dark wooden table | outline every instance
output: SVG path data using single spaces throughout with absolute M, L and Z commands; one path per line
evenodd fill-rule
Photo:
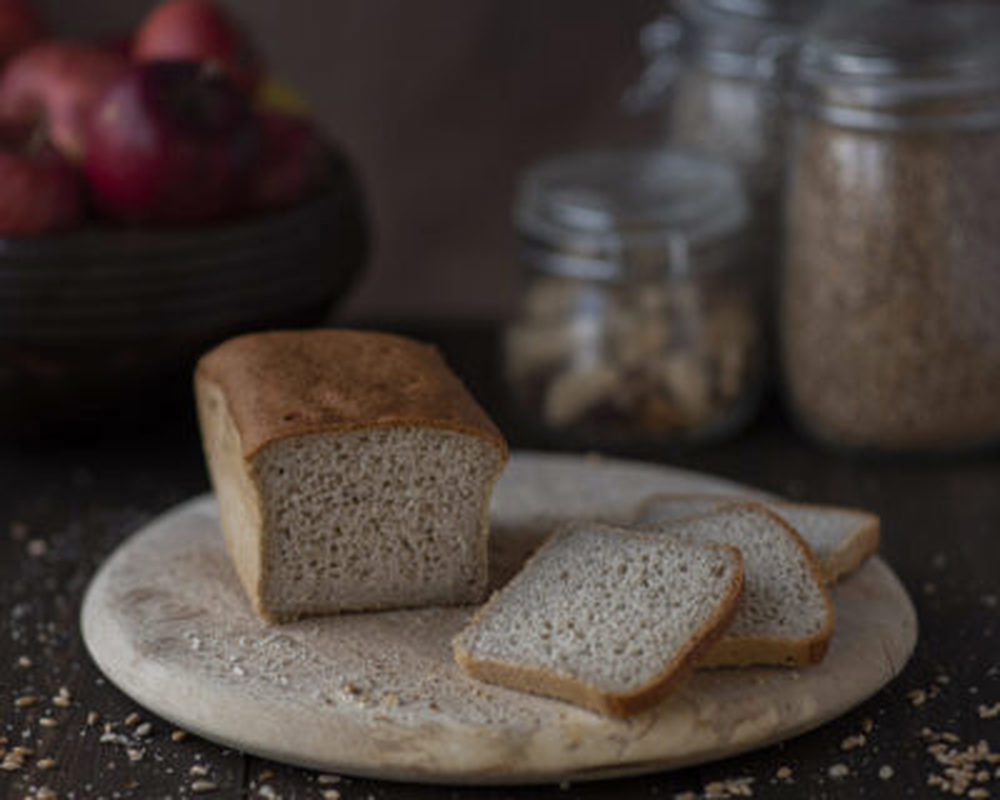
M 218 787 L 205 797 L 323 797 L 323 791 L 337 790 L 343 800 L 450 798 L 673 798 L 686 792 L 712 797 L 713 782 L 750 777 L 753 797 L 798 798 L 944 797 L 931 776 L 949 777 L 934 753 L 972 775 L 968 788 L 1000 794 L 1000 738 L 1000 640 L 997 628 L 1000 591 L 1000 458 L 996 454 L 934 462 L 845 460 L 817 450 L 796 436 L 773 408 L 736 441 L 701 449 L 656 454 L 665 462 L 723 475 L 797 498 L 857 505 L 879 512 L 884 524 L 884 555 L 901 576 L 917 605 L 922 630 L 916 654 L 898 680 L 845 717 L 797 739 L 741 757 L 684 771 L 618 781 L 555 787 L 452 789 L 344 778 L 337 784 L 321 783 L 318 775 L 221 748 L 193 737 L 175 742 L 170 725 L 147 714 L 102 679 L 83 648 L 76 623 L 82 594 L 97 565 L 130 533 L 173 504 L 208 488 L 190 410 L 182 409 L 146 428 L 70 441 L 62 437 L 0 446 L 0 722 L 8 753 L 0 765 L 0 797 L 46 796 L 45 786 L 61 798 L 189 797 L 197 780 Z M 441 344 L 450 360 L 509 431 L 513 446 L 538 445 L 504 418 L 491 328 L 455 327 L 417 331 Z M 105 722 L 124 737 L 101 743 Z M 10 754 L 19 744 L 34 751 L 19 758 Z

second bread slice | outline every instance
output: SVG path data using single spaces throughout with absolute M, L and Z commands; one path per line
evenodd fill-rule
M 743 562 L 736 548 L 715 545 L 696 546 L 665 537 L 594 524 L 559 530 L 529 561 L 521 572 L 488 602 L 453 642 L 456 661 L 472 677 L 524 691 L 559 698 L 611 715 L 628 716 L 649 707 L 665 696 L 701 653 L 718 638 L 735 613 L 743 586 Z
M 817 560 L 799 534 L 783 520 L 762 506 L 748 503 L 729 506 L 713 514 L 678 521 L 644 525 L 641 530 L 663 534 L 678 540 L 695 543 L 710 542 L 738 547 L 743 557 L 746 573 L 746 587 L 741 605 L 726 633 L 701 660 L 702 666 L 803 665 L 818 663 L 824 657 L 833 631 L 834 619 L 833 606 Z

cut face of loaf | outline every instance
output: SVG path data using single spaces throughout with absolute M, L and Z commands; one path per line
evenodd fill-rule
M 255 610 L 268 621 L 287 621 L 307 615 L 482 601 L 487 586 L 487 514 L 490 492 L 502 469 L 507 453 L 501 436 L 432 349 L 400 337 L 344 331 L 257 334 L 232 340 L 203 358 L 196 375 L 196 393 L 206 455 L 219 506 L 221 526 L 231 558 Z
M 876 515 L 855 509 L 778 501 L 757 501 L 791 525 L 802 537 L 813 551 L 821 565 L 824 577 L 828 583 L 833 583 L 855 570 L 879 549 L 880 523 Z M 740 501 L 730 497 L 711 495 L 678 495 L 662 494 L 651 498 L 640 508 L 637 524 L 675 521 L 720 510 Z
M 825 654 L 833 631 L 833 606 L 815 558 L 805 543 L 788 524 L 760 505 L 732 505 L 709 515 L 670 522 L 646 524 L 640 529 L 693 543 L 711 542 L 733 546 L 740 550 L 745 564 L 745 592 L 739 608 L 725 634 L 706 654 L 700 663 L 704 666 L 744 666 L 756 664 L 803 665 L 820 662 Z
M 736 609 L 743 582 L 742 560 L 735 548 L 691 545 L 666 537 L 593 524 L 559 530 L 529 561 L 507 586 L 499 590 L 453 642 L 457 663 L 471 676 L 519 690 L 563 699 L 603 713 L 621 716 L 633 714 L 651 706 L 665 696 L 706 647 L 719 636 Z

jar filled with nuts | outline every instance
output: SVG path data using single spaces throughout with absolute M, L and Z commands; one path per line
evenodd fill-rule
M 823 18 L 806 38 L 797 63 L 799 102 L 791 149 L 786 214 L 787 237 L 780 317 L 785 384 L 790 405 L 804 428 L 823 441 L 854 450 L 931 452 L 969 448 L 1000 441 L 1000 10 L 987 4 L 930 3 L 843 10 Z
M 755 258 L 773 274 L 779 251 L 781 200 L 787 122 L 785 66 L 806 25 L 822 8 L 821 0 L 676 0 L 670 13 L 646 25 L 639 41 L 648 66 L 640 82 L 625 98 L 629 104 L 639 109 L 662 108 L 668 144 L 731 162 L 739 168 L 750 199 L 752 216 L 750 245 Z
M 561 440 L 583 445 L 612 446 L 718 438 L 734 430 L 755 411 L 762 384 L 762 352 L 758 280 L 746 262 L 743 245 L 749 211 L 734 168 L 686 153 L 657 150 L 608 150 L 568 154 L 537 164 L 523 175 L 514 215 L 527 279 L 517 315 L 506 327 L 505 370 L 515 404 L 531 419 Z

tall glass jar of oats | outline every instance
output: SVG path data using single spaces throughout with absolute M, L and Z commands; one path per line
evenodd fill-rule
M 853 7 L 828 14 L 808 33 L 796 63 L 798 108 L 789 155 L 784 273 L 781 283 L 780 321 L 785 390 L 800 425 L 822 441 L 855 450 L 934 451 L 963 449 L 1000 441 L 1000 10 L 987 4 L 933 3 L 882 5 L 862 12 Z

